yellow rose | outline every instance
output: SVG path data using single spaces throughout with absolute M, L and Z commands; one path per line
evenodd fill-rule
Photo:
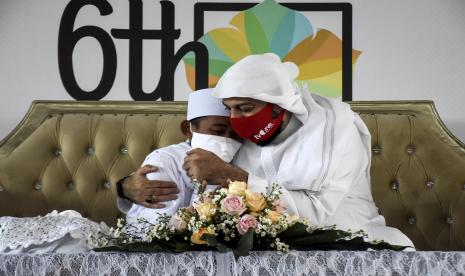
M 200 239 L 201 238 L 203 234 L 216 234 L 208 228 L 204 228 L 206 227 L 199 229 L 191 235 L 191 241 L 192 243 L 201 245 L 202 244 L 207 244 L 207 242 Z
M 205 202 L 203 203 L 197 204 L 195 205 L 195 209 L 201 218 L 202 219 L 209 219 L 215 214 L 217 207 L 215 203 L 209 202 Z
M 274 223 L 276 223 L 282 216 L 281 214 L 276 211 L 271 211 L 265 216 L 269 219 Z
M 245 197 L 245 202 L 248 208 L 251 212 L 257 212 L 262 211 L 265 207 L 266 204 L 265 199 L 261 193 L 258 193 L 246 192 Z
M 243 196 L 245 193 L 247 186 L 248 185 L 244 182 L 234 181 L 229 184 L 229 194 L 237 195 L 239 196 Z

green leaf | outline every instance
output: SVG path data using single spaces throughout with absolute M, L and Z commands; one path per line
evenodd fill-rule
M 302 223 L 298 222 L 299 223 L 296 223 L 278 236 L 281 240 L 285 240 L 293 238 L 305 236 L 309 235 L 309 232 L 305 229 L 307 229 L 307 226 Z
M 102 247 L 96 248 L 91 249 L 96 252 L 104 252 L 117 251 L 121 251 L 121 247 L 117 246 L 110 246 L 106 247 Z
M 279 236 L 283 241 L 289 245 L 291 249 L 300 250 L 366 250 L 370 248 L 377 250 L 389 249 L 390 250 L 402 250 L 408 247 L 402 246 L 392 245 L 385 242 L 375 243 L 365 241 L 363 237 L 359 236 L 349 239 L 352 234 L 346 231 L 330 229 L 318 229 L 311 233 L 307 233 L 306 235 L 299 235 L 298 229 L 294 229 L 295 236 L 289 235 L 293 233 L 284 232 L 283 235 Z M 283 240 L 280 236 L 286 237 Z
M 174 251 L 180 253 L 178 252 L 193 251 L 195 250 L 195 247 L 188 242 L 181 242 L 177 241 L 176 243 L 175 241 L 175 247 Z
M 253 249 L 254 243 L 253 238 L 254 240 L 254 229 L 249 228 L 247 232 L 242 236 L 238 243 L 238 246 L 233 251 L 236 260 L 241 256 L 248 256 L 250 251 Z
M 173 248 L 174 249 L 172 245 L 163 244 L 163 243 L 159 241 L 155 241 L 155 242 L 148 243 L 144 242 L 138 242 L 125 244 L 121 244 L 113 246 L 97 248 L 92 249 L 98 252 L 113 251 L 117 251 L 140 252 L 146 252 L 169 251 L 173 251 Z
M 221 252 L 225 252 L 231 250 L 228 246 L 223 243 L 219 242 L 216 236 L 211 234 L 204 234 L 199 238 L 202 240 L 207 242 L 209 246 L 216 247 L 217 250 Z
M 298 236 L 283 240 L 286 243 L 290 245 L 294 244 L 298 246 L 307 246 L 307 247 L 319 244 L 334 243 L 341 239 L 349 237 L 350 233 L 344 231 L 338 230 L 317 230 L 312 233 L 308 233 L 304 236 Z

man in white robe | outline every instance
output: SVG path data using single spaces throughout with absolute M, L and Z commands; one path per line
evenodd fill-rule
M 156 202 L 157 197 L 163 195 L 155 192 L 146 195 L 143 203 L 139 204 L 132 202 L 124 193 L 125 180 L 120 182 L 120 196 L 117 202 L 119 209 L 126 214 L 126 219 L 131 222 L 135 222 L 137 218 L 144 218 L 152 223 L 156 222 L 160 214 L 173 215 L 179 208 L 188 206 L 198 197 L 194 192 L 193 181 L 182 168 L 186 152 L 196 148 L 204 150 L 225 162 L 230 162 L 241 145 L 241 140 L 233 130 L 230 124 L 229 113 L 220 100 L 212 96 L 212 89 L 203 89 L 191 93 L 189 97 L 187 119 L 191 127 L 185 128 L 187 122 L 182 122 L 181 127 L 188 138 L 188 141 L 155 150 L 147 156 L 138 173 L 144 170 L 148 171 L 146 175 L 148 181 L 161 181 L 165 183 L 177 183 L 178 198 L 164 202 L 164 206 L 159 209 L 154 209 L 148 204 Z M 154 165 L 158 170 L 149 171 Z
M 280 184 L 283 192 L 282 198 L 288 203 L 289 212 L 294 212 L 307 219 L 314 225 L 319 226 L 335 225 L 339 229 L 356 231 L 362 229 L 368 234 L 369 240 L 383 240 L 392 244 L 414 247 L 409 238 L 397 229 L 386 226 L 384 217 L 379 214 L 371 194 L 369 170 L 371 161 L 370 140 L 370 133 L 361 119 L 351 110 L 349 105 L 338 100 L 325 98 L 308 92 L 298 87 L 294 81 L 298 74 L 297 65 L 288 62 L 282 63 L 279 57 L 274 54 L 248 56 L 229 68 L 221 78 L 213 94 L 221 99 L 231 112 L 231 123 L 238 134 L 247 139 L 233 161 L 237 167 L 225 164 L 207 153 L 197 150 L 189 151 L 183 166 L 189 174 L 198 179 L 220 184 L 226 175 L 233 180 L 242 180 L 248 182 L 248 189 L 258 192 L 265 192 L 274 183 Z

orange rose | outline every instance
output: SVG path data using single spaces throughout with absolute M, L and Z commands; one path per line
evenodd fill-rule
M 208 228 L 201 228 L 199 229 L 191 235 L 191 242 L 195 244 L 201 245 L 203 244 L 207 244 L 207 242 L 200 239 L 201 238 L 203 234 L 216 234 Z

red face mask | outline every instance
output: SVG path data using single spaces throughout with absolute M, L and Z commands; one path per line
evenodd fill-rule
M 238 134 L 241 137 L 249 140 L 254 143 L 257 143 L 267 141 L 280 127 L 283 121 L 284 111 L 283 109 L 279 115 L 275 118 L 273 118 L 273 108 L 274 104 L 268 103 L 263 109 L 256 114 L 248 117 L 235 118 L 231 118 L 231 122 L 232 126 Z

